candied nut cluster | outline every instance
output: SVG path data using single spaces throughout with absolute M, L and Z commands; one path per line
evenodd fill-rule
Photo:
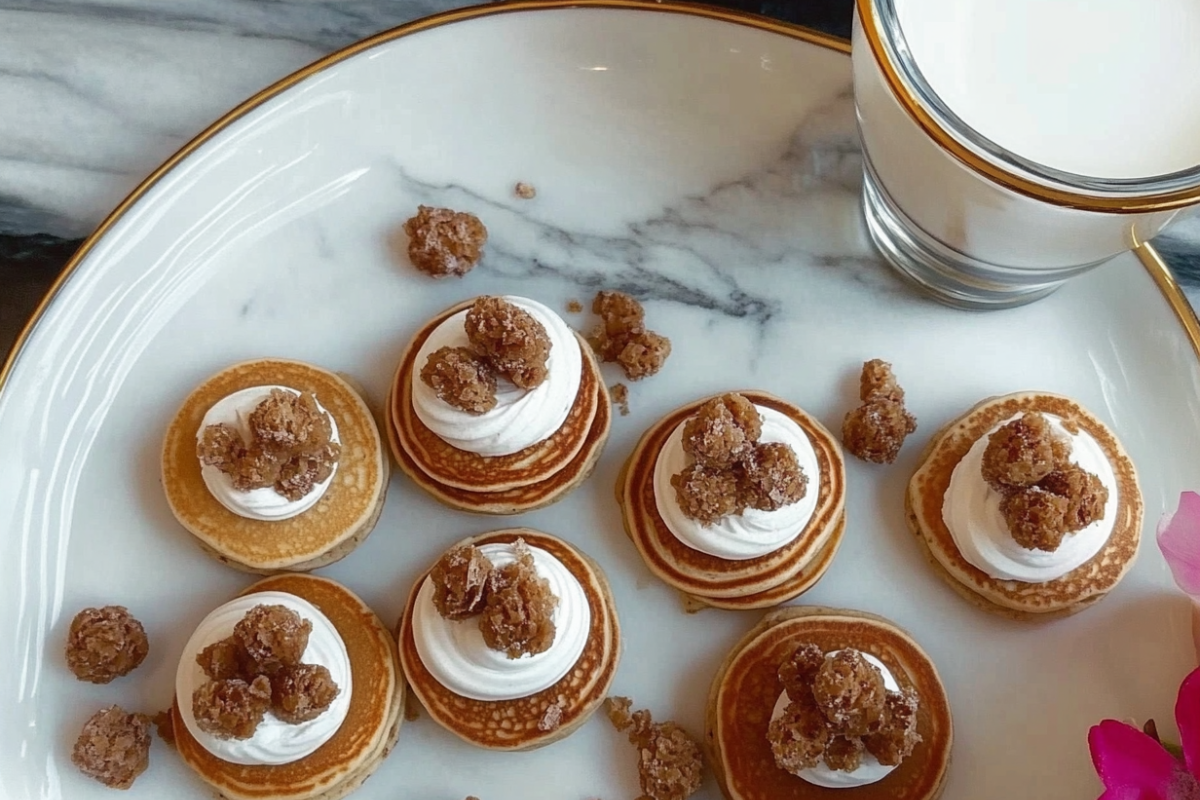
M 207 646 L 195 658 L 208 679 L 194 691 L 192 699 L 193 714 L 200 729 L 219 738 L 250 739 L 268 711 L 284 723 L 298 724 L 315 718 L 329 708 L 341 690 L 323 665 L 302 663 L 313 624 L 283 605 L 258 605 L 251 609 L 235 626 L 231 636 Z
M 618 731 L 625 732 L 639 754 L 638 771 L 643 800 L 684 800 L 699 789 L 702 781 L 704 761 L 699 743 L 674 722 L 654 723 L 648 709 L 630 713 L 631 699 L 624 697 L 608 697 L 606 703 L 608 717 Z
M 646 328 L 644 320 L 644 310 L 640 303 L 630 295 L 614 291 L 601 291 L 595 297 L 592 306 L 593 312 L 601 318 L 601 323 L 588 338 L 595 351 L 603 361 L 618 363 L 629 380 L 639 380 L 657 374 L 671 353 L 671 344 L 668 338 Z
M 538 574 L 533 554 L 524 540 L 518 538 L 513 547 L 516 559 L 497 568 L 475 545 L 459 545 L 446 552 L 430 571 L 434 606 L 443 618 L 459 621 L 478 616 L 480 631 L 487 646 L 514 659 L 547 651 L 555 641 L 556 627 L 553 614 L 559 602 L 548 581 Z
M 827 655 L 811 642 L 798 646 L 779 666 L 778 675 L 789 700 L 784 713 L 769 724 L 768 738 L 777 766 L 794 775 L 817 766 L 822 762 L 831 770 L 854 772 L 861 764 L 864 753 L 870 753 L 884 766 L 896 766 L 910 754 L 921 738 L 917 731 L 918 698 L 913 690 L 887 692 L 881 671 L 856 650 L 844 649 Z
M 98 781 L 108 787 L 118 789 L 129 789 L 137 778 L 148 766 L 151 741 L 150 720 L 146 715 L 126 712 L 118 706 L 114 705 L 96 712 L 85 723 L 73 747 L 71 757 L 72 763 L 85 775 Z
M 149 647 L 146 633 L 141 623 L 122 606 L 107 606 L 100 608 L 85 608 L 75 616 L 69 628 L 65 650 L 67 666 L 78 679 L 98 684 L 104 684 L 127 674 L 140 665 L 148 654 Z
M 459 409 L 475 415 L 484 414 L 496 406 L 496 376 L 488 362 L 468 348 L 442 347 L 430 355 L 420 373 L 421 380 L 435 391 L 438 398 Z
M 1067 438 L 1057 435 L 1043 414 L 1029 412 L 1003 426 L 990 435 L 981 463 L 981 472 L 985 481 L 1002 496 L 1000 508 L 1013 539 L 1025 549 L 1055 552 L 1066 536 L 1102 519 L 1109 492 L 1097 475 L 1088 472 L 1070 461 L 1071 445 Z
M 897 382 L 889 363 L 877 358 L 864 363 L 860 380 L 860 406 L 848 413 L 843 423 L 843 443 L 846 449 L 862 460 L 874 463 L 894 463 L 907 435 L 915 431 L 917 426 L 916 418 L 904 407 L 904 392 Z
M 269 395 L 256 406 L 247 418 L 250 441 L 245 440 L 237 428 L 225 423 L 205 426 L 197 446 L 197 455 L 203 465 L 215 467 L 230 477 L 235 489 L 242 492 L 270 487 L 290 501 L 300 500 L 332 475 L 341 453 L 341 446 L 332 439 L 333 431 L 331 417 L 320 408 L 314 395 L 306 391 L 298 394 L 273 388 Z
M 692 461 L 683 471 L 672 476 L 671 481 L 681 512 L 703 524 L 712 524 L 724 517 L 742 514 L 748 507 L 769 512 L 797 502 L 807 493 L 807 479 L 792 448 L 785 443 L 761 443 L 762 419 L 752 402 L 740 394 L 731 393 L 706 401 L 682 426 L 682 447 Z
M 451 276 L 462 277 L 474 267 L 482 255 L 482 249 L 487 240 L 487 230 L 479 218 L 470 213 L 420 205 L 417 215 L 404 222 L 404 231 L 409 236 L 408 253 L 411 262 L 418 270 L 436 278 Z

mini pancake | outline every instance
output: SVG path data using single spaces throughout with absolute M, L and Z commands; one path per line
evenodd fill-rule
M 582 356 L 581 381 L 575 402 L 562 426 L 551 437 L 510 455 L 483 456 L 453 447 L 439 437 L 418 418 L 412 403 L 413 381 L 420 379 L 416 359 L 427 338 L 446 319 L 471 306 L 473 299 L 446 310 L 425 325 L 410 341 L 394 377 L 384 414 L 388 440 L 399 467 L 419 486 L 441 503 L 466 511 L 490 514 L 515 514 L 549 505 L 576 488 L 591 473 L 607 440 L 611 423 L 611 410 L 602 375 L 589 345 L 576 333 Z
M 390 467 L 374 417 L 359 393 L 342 377 L 306 363 L 277 359 L 264 359 L 238 363 L 209 378 L 189 395 L 167 429 L 162 454 L 162 480 L 168 504 L 179 522 L 194 535 L 203 550 L 227 565 L 247 572 L 269 574 L 287 571 L 303 572 L 333 563 L 350 553 L 373 530 L 385 502 Z M 229 511 L 211 494 L 204 482 L 196 452 L 196 437 L 206 412 L 219 401 L 241 389 L 275 385 L 312 393 L 335 420 L 342 446 L 337 472 L 323 497 L 313 507 L 290 519 L 265 521 L 246 518 Z
M 179 702 L 191 702 L 190 698 L 175 698 L 170 712 L 177 750 L 185 762 L 224 799 L 231 800 L 336 800 L 358 788 L 392 750 L 399 734 L 405 689 L 391 634 L 366 603 L 344 587 L 328 579 L 292 574 L 266 578 L 245 589 L 241 595 L 266 591 L 290 592 L 314 605 L 330 620 L 345 643 L 351 662 L 352 694 L 347 717 L 334 736 L 310 755 L 288 764 L 269 766 L 249 766 L 233 764 L 213 756 L 190 734 L 179 713 Z
M 654 482 L 655 468 L 659 454 L 676 428 L 710 398 L 704 398 L 674 410 L 644 433 L 626 463 L 617 481 L 617 498 L 622 508 L 624 527 L 651 572 L 682 593 L 687 601 L 721 608 L 740 609 L 771 607 L 797 596 L 814 585 L 828 568 L 841 542 L 845 521 L 845 475 L 840 444 L 822 424 L 798 407 L 767 393 L 755 391 L 738 392 L 756 405 L 770 408 L 790 418 L 806 433 L 816 452 L 820 473 L 818 480 L 809 475 L 808 491 L 818 491 L 817 507 L 804 529 L 793 541 L 763 556 L 745 560 L 732 560 L 710 555 L 687 546 L 672 533 L 657 510 Z
M 935 434 L 910 481 L 906 495 L 906 509 L 909 526 L 926 550 L 927 557 L 934 569 L 959 594 L 978 607 L 1015 619 L 1053 619 L 1079 612 L 1099 601 L 1122 579 L 1134 563 L 1140 542 L 1144 505 L 1134 465 L 1113 433 L 1096 417 L 1071 398 L 1044 393 L 1023 392 L 985 399 Z M 1000 423 L 1019 414 L 1035 411 L 1060 417 L 1068 427 L 1076 426 L 1092 436 L 1107 456 L 1117 480 L 1118 502 L 1114 527 L 1107 543 L 1092 559 L 1062 577 L 1039 584 L 993 578 L 965 560 L 942 518 L 942 504 L 954 470 L 976 441 Z
M 712 767 L 725 796 L 731 800 L 809 800 L 813 798 L 840 798 L 846 800 L 934 800 L 941 795 L 948 770 L 953 739 L 952 717 L 945 689 L 931 659 L 908 634 L 884 618 L 860 611 L 798 606 L 771 611 L 732 649 L 711 683 L 706 716 L 705 743 Z M 778 665 L 801 644 L 812 642 L 826 652 L 850 648 L 875 656 L 888 667 L 902 688 L 914 688 L 919 697 L 917 729 L 921 739 L 911 754 L 879 782 L 851 788 L 828 789 L 811 784 L 776 766 L 766 733 L 773 710 L 783 688 L 777 676 Z
M 554 556 L 577 578 L 585 591 L 591 611 L 591 628 L 584 651 L 572 669 L 554 685 L 529 696 L 511 700 L 481 701 L 459 695 L 438 682 L 422 663 L 413 638 L 412 621 L 416 599 L 429 571 L 424 572 L 414 584 L 398 627 L 400 661 L 410 687 L 436 722 L 471 744 L 494 750 L 529 750 L 548 745 L 569 735 L 587 720 L 603 702 L 613 681 L 621 654 L 620 628 L 612 595 L 601 567 L 573 546 L 556 537 L 525 527 L 495 531 L 466 539 L 457 544 L 511 543 L 519 539 Z M 562 711 L 559 727 L 548 731 L 538 728 L 549 706 L 556 703 Z

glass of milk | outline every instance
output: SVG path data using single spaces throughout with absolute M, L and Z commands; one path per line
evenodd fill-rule
M 900 272 L 943 302 L 970 308 L 1006 308 L 1044 297 L 1072 277 L 1142 243 L 1200 203 L 1200 0 L 856 0 L 852 55 L 857 110 L 865 161 L 864 202 L 868 228 L 878 249 Z

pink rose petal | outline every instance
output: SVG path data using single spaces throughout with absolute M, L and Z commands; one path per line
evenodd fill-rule
M 1161 518 L 1157 532 L 1157 542 L 1177 584 L 1182 591 L 1195 598 L 1200 598 L 1200 494 L 1193 492 L 1182 492 L 1176 513 Z
M 1200 669 L 1195 669 L 1183 681 L 1179 689 L 1175 711 L 1176 721 L 1180 732 L 1181 744 L 1187 769 L 1194 775 L 1200 774 Z
M 1114 720 L 1104 720 L 1090 729 L 1088 738 L 1092 759 L 1098 774 L 1106 789 L 1104 800 L 1172 800 L 1183 766 L 1151 737 L 1133 727 Z

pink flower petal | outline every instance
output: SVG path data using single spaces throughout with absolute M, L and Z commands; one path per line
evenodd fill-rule
M 1179 588 L 1192 597 L 1200 597 L 1200 494 L 1193 492 L 1182 492 L 1177 510 L 1174 514 L 1164 515 L 1159 524 L 1157 532 L 1157 542 Z
M 1180 731 L 1181 744 L 1187 769 L 1194 775 L 1200 775 L 1200 668 L 1191 672 L 1183 681 L 1180 687 L 1175 708 L 1176 721 Z
M 1182 765 L 1151 737 L 1131 726 L 1114 720 L 1104 720 L 1090 729 L 1088 738 L 1092 759 L 1097 772 L 1106 789 L 1104 800 L 1173 800 L 1172 796 Z

